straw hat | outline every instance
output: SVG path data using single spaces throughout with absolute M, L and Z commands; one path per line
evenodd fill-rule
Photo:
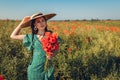
M 57 14 L 53 13 L 48 14 L 44 14 L 40 12 L 35 14 L 34 13 L 31 17 L 30 15 L 30 20 L 27 21 L 22 24 L 22 26 L 26 27 L 31 26 L 31 21 L 37 18 L 45 16 L 43 17 L 47 18 L 45 19 L 48 20 L 55 16 Z

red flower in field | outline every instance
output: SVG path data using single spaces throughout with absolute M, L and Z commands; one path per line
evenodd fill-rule
M 58 41 L 58 34 L 54 32 L 54 33 L 51 34 L 50 32 L 46 32 L 45 35 L 45 37 L 41 39 L 41 40 L 43 47 L 44 51 L 45 51 L 47 56 L 52 57 L 54 56 L 54 53 L 53 52 L 58 50 L 59 46 Z
M 0 75 L 0 80 L 4 80 L 4 79 L 3 75 Z
M 98 26 L 96 27 L 98 30 L 99 31 L 103 30 L 103 26 Z
M 109 27 L 105 27 L 105 31 L 109 31 Z
M 71 48 L 67 48 L 68 53 L 69 52 L 73 50 Z
M 50 29 L 54 30 L 57 30 L 57 26 L 54 26 Z
M 110 30 L 114 32 L 119 32 L 120 30 L 120 28 L 116 27 L 110 27 Z
M 66 30 L 62 31 L 68 36 L 70 35 L 70 31 Z

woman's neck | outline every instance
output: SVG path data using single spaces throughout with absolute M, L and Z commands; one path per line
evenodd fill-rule
M 38 30 L 38 34 L 37 32 L 38 35 L 43 36 L 45 34 L 45 30 Z

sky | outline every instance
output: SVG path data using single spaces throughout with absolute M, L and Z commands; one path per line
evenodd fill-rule
M 30 16 L 35 13 L 42 12 L 44 14 L 52 13 L 56 13 L 57 15 L 51 20 L 72 20 L 93 19 L 120 19 L 120 0 L 0 0 L 0 19 L 15 19 L 15 20 L 24 18 L 24 16 Z

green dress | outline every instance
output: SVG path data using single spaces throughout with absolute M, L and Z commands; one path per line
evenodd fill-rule
M 44 67 L 46 60 L 46 56 L 45 52 L 42 48 L 42 44 L 41 43 L 37 37 L 37 35 L 34 35 L 34 39 L 33 42 L 34 40 L 34 45 L 32 45 L 32 34 L 26 34 L 23 40 L 23 42 L 24 46 L 28 48 L 28 50 L 32 50 L 32 48 L 34 48 L 33 55 L 30 63 L 27 70 L 28 80 L 54 80 L 54 74 L 53 76 L 54 72 L 54 69 L 52 65 L 51 63 L 51 65 L 47 71 L 45 71 Z

